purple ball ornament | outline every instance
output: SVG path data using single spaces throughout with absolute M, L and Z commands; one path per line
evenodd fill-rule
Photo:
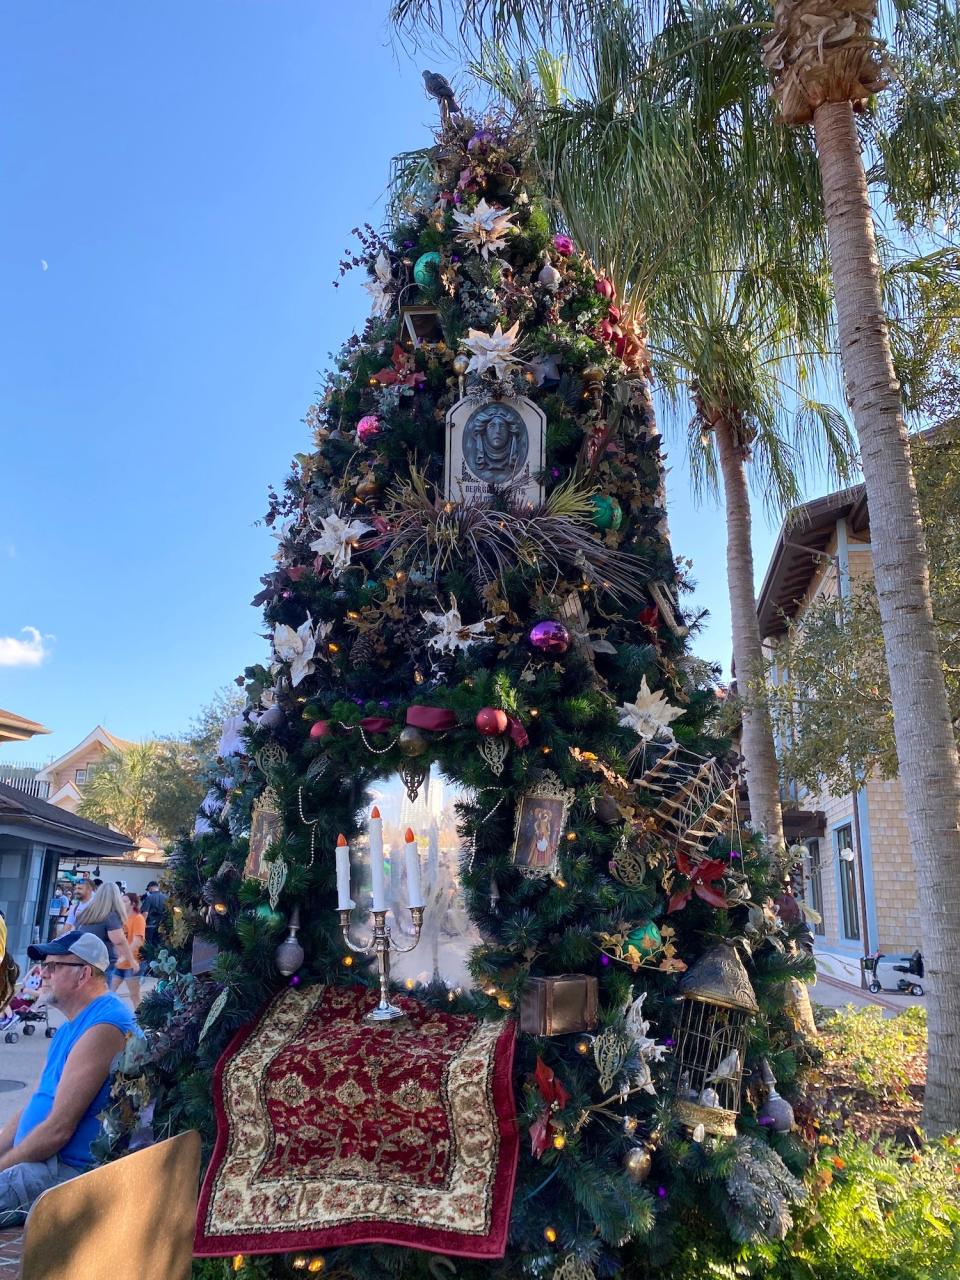
M 380 431 L 380 424 L 377 415 L 367 415 L 358 422 L 356 430 L 358 439 L 360 443 L 366 445 L 379 435 Z
M 528 638 L 532 647 L 548 655 L 559 656 L 565 654 L 569 650 L 571 643 L 571 637 L 567 628 L 560 622 L 553 620 L 543 620 L 532 627 L 529 633 Z

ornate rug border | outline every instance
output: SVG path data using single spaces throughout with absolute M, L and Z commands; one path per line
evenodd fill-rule
M 512 1071 L 516 1040 L 516 1022 L 504 1021 L 494 1049 L 491 1091 L 500 1142 L 499 1158 L 493 1180 L 490 1231 L 484 1236 L 465 1237 L 457 1232 L 397 1223 L 361 1223 L 306 1230 L 276 1231 L 267 1236 L 262 1233 L 228 1233 L 207 1235 L 204 1226 L 215 1184 L 214 1174 L 225 1156 L 228 1140 L 228 1128 L 223 1102 L 222 1074 L 232 1058 L 286 993 L 281 989 L 256 1018 L 236 1031 L 216 1064 L 213 1076 L 213 1099 L 217 1122 L 217 1137 L 205 1174 L 198 1204 L 194 1256 L 199 1257 L 219 1257 L 242 1253 L 276 1254 L 290 1251 L 346 1247 L 362 1244 L 396 1245 L 473 1259 L 498 1259 L 505 1255 L 519 1153 L 519 1132 L 512 1090 Z

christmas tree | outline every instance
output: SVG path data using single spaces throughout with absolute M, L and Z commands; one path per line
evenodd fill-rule
M 411 166 L 387 231 L 360 230 L 361 250 L 342 265 L 366 270 L 373 316 L 345 345 L 308 420 L 314 438 L 269 506 L 278 548 L 260 594 L 273 660 L 246 670 L 247 712 L 224 732 L 219 770 L 194 835 L 174 853 L 175 906 L 156 993 L 141 1006 L 148 1044 L 129 1063 L 109 1131 L 120 1149 L 148 1106 L 156 1134 L 199 1128 L 218 1168 L 236 1158 L 261 1101 L 273 1135 L 227 1191 L 212 1181 L 201 1204 L 201 1253 L 232 1256 L 197 1263 L 197 1274 L 383 1276 L 600 1277 L 669 1275 L 669 1259 L 692 1240 L 782 1237 L 804 1160 L 781 1089 L 794 1078 L 804 1042 L 784 1002 L 789 982 L 809 971 L 776 907 L 783 872 L 758 838 L 740 838 L 726 742 L 713 735 L 718 698 L 711 669 L 689 655 L 682 580 L 668 543 L 661 449 L 652 410 L 641 319 L 539 204 L 523 130 L 507 118 L 458 115 L 444 99 L 437 142 Z M 473 1045 L 490 1074 L 467 1119 L 453 1114 L 470 1092 L 460 1047 Z M 488 1121 L 489 1149 L 471 1167 L 486 1208 L 456 1188 Z M 370 936 L 384 922 L 393 933 L 388 986 Z M 420 1091 L 402 1133 L 394 1124 L 407 1090 Z M 239 1227 L 218 1234 L 213 1218 L 228 1203 Z M 325 1196 L 324 1222 L 303 1224 Z

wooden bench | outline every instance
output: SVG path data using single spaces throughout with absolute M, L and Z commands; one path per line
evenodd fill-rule
M 0 1233 L 0 1280 L 113 1280 L 128 1275 L 140 1280 L 189 1280 L 198 1196 L 200 1135 L 192 1131 L 140 1150 L 45 1191 L 32 1207 L 22 1230 Z

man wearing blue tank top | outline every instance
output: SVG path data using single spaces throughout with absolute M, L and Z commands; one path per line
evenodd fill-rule
M 112 1063 L 124 1046 L 127 1034 L 138 1031 L 133 1015 L 122 1001 L 108 991 L 106 976 L 109 959 L 106 945 L 95 935 L 74 930 L 53 941 L 27 948 L 31 961 L 39 961 L 48 1004 L 58 1007 L 67 1018 L 52 1040 L 40 1082 L 25 1107 L 0 1130 L 0 1228 L 22 1222 L 31 1205 L 44 1190 L 86 1171 L 95 1164 L 90 1145 L 99 1132 L 99 1114 L 108 1103 Z

